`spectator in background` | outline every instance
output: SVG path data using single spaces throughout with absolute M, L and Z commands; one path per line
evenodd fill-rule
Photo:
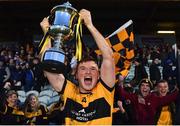
M 167 61 L 169 58 L 172 62 L 174 66 L 176 64 L 175 53 L 176 55 L 175 50 L 175 46 L 173 45 L 171 46 L 169 46 L 168 48 Z
M 145 78 L 141 80 L 139 84 L 139 93 L 137 94 L 129 93 L 123 89 L 123 86 L 119 86 L 119 94 L 122 98 L 129 99 L 131 102 L 133 108 L 134 118 L 134 123 L 132 124 L 141 125 L 151 125 L 155 124 L 155 120 L 154 118 L 156 114 L 157 110 L 157 108 L 162 106 L 167 105 L 176 100 L 177 97 L 179 93 L 176 91 L 172 93 L 162 97 L 155 95 L 150 92 L 152 88 L 152 84 L 149 79 Z
M 49 124 L 47 114 L 48 111 L 47 108 L 42 105 L 40 105 L 38 98 L 35 94 L 31 93 L 33 94 L 29 94 L 26 99 L 24 105 L 23 111 L 24 111 L 25 120 L 25 124 L 30 125 L 47 125 Z
M 128 124 L 128 113 L 127 115 L 126 111 L 123 106 L 124 106 L 123 102 L 120 100 L 118 100 L 117 103 L 117 107 L 114 108 L 113 119 L 113 125 L 121 125 L 125 124 L 123 125 Z
M 171 59 L 169 59 L 165 62 L 167 63 L 163 66 L 163 72 L 162 70 L 163 78 L 163 79 L 168 81 L 169 87 L 169 88 L 171 91 L 176 84 L 176 71 L 173 67 L 173 63 Z
M 125 77 L 121 75 L 119 75 L 118 82 L 119 83 L 115 85 L 115 90 L 114 103 L 115 111 L 117 106 L 119 110 L 118 109 L 117 113 L 113 113 L 114 118 L 113 120 L 113 124 L 119 125 L 122 124 L 129 125 L 133 124 L 134 120 L 133 122 L 133 114 L 135 113 L 133 113 L 131 101 L 129 99 L 125 99 L 120 96 L 119 93 L 119 86 L 123 85 L 123 87 L 126 91 L 130 93 L 134 93 L 134 90 L 130 83 L 125 83 Z
M 45 82 L 45 79 L 42 68 L 40 67 L 40 63 L 39 59 L 35 57 L 32 62 L 33 62 L 32 69 L 34 77 L 34 84 L 33 89 L 38 91 L 39 93 L 41 90 L 41 86 L 44 86 Z
M 25 75 L 24 71 L 22 71 L 20 62 L 16 62 L 15 68 L 13 69 L 11 69 L 11 79 L 13 83 L 12 86 L 14 87 L 11 87 L 15 90 L 21 90 L 24 85 L 24 81 Z
M 142 80 L 144 78 L 148 78 L 148 75 L 146 71 L 145 67 L 141 62 L 141 61 L 137 56 L 134 60 L 135 68 L 134 74 L 134 78 L 132 79 L 130 83 L 131 83 L 133 87 L 137 86 L 139 84 L 140 80 Z
M 0 114 L 1 112 L 0 124 L 5 125 L 22 125 L 24 121 L 24 114 L 22 110 L 22 107 L 18 99 L 18 95 L 16 91 L 9 89 L 11 88 L 11 84 L 10 82 L 6 82 L 3 89 L 2 87 L 0 90 Z
M 151 57 L 149 58 L 153 60 L 157 58 L 160 59 L 160 53 L 157 46 L 156 46 L 152 48 Z
M 25 81 L 24 90 L 27 92 L 32 89 L 32 88 L 34 85 L 34 75 L 30 65 L 27 61 L 25 64 Z
M 10 58 L 8 64 L 10 71 L 11 72 L 14 68 L 15 70 L 15 60 L 12 58 Z
M 161 75 L 158 65 L 159 67 L 159 59 L 157 58 L 155 58 L 150 66 L 149 73 L 150 71 L 150 79 L 153 83 L 154 86 L 156 83 L 157 82 L 161 79 Z
M 160 106 L 162 107 L 158 108 L 156 115 L 156 117 L 155 121 L 157 125 L 172 125 L 174 124 L 175 108 L 175 104 L 176 103 L 172 102 L 171 103 L 165 106 Z M 161 97 L 166 96 L 168 94 L 169 90 L 168 82 L 164 80 L 159 80 L 161 81 L 157 82 L 157 95 Z
M 130 121 L 128 115 L 128 113 L 127 113 L 125 108 L 123 107 L 127 107 L 125 103 L 125 100 L 120 99 L 119 92 L 117 91 L 119 88 L 118 89 L 119 85 L 123 85 L 124 83 L 125 77 L 121 75 L 119 75 L 118 82 L 119 83 L 115 85 L 115 90 L 114 99 L 114 103 L 113 118 L 113 125 L 117 125 L 130 124 L 129 121 Z
M 10 74 L 11 76 L 10 70 L 8 66 L 6 66 L 4 57 L 2 56 L 0 56 L 0 85 L 9 80 L 10 78 Z
M 65 120 L 64 109 L 63 104 L 64 106 L 64 100 L 63 102 L 62 96 L 60 96 L 59 101 L 55 103 L 52 104 L 50 108 L 48 113 L 48 117 L 50 125 L 64 125 Z
M 168 53 L 166 48 L 164 46 L 161 51 L 161 60 L 160 58 L 161 62 L 161 65 L 164 66 L 167 56 L 167 52 Z

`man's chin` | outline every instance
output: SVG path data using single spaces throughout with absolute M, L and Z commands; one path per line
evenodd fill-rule
M 87 86 L 85 88 L 84 86 L 84 90 L 87 92 L 89 92 L 94 88 L 91 86 Z
M 149 93 L 142 93 L 144 97 L 145 96 L 146 97 Z
M 91 87 L 89 87 L 84 89 L 87 91 L 90 91 L 94 88 Z

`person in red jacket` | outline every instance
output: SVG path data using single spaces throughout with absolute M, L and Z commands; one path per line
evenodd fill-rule
M 145 78 L 141 80 L 139 84 L 139 93 L 135 94 L 133 93 L 129 93 L 124 90 L 122 85 L 119 86 L 119 90 L 120 96 L 126 99 L 128 99 L 130 100 L 133 107 L 134 115 L 132 115 L 134 119 L 134 124 L 143 125 L 151 125 L 155 124 L 155 120 L 154 118 L 158 108 L 159 107 L 166 105 L 167 105 L 173 101 L 175 101 L 178 95 L 178 91 L 177 90 L 172 93 L 162 97 L 156 95 L 150 92 L 152 88 L 152 84 L 150 80 L 146 78 Z

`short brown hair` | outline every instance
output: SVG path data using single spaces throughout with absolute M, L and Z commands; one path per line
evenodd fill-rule
M 161 79 L 163 80 L 159 80 L 156 84 L 157 85 L 160 83 L 167 83 L 168 85 L 168 81 Z
M 94 61 L 97 65 L 97 62 L 93 57 L 89 56 L 87 57 L 82 58 L 82 60 L 78 61 L 77 66 L 78 69 L 79 64 L 90 61 Z M 76 70 L 77 70 L 77 69 L 76 68 Z
M 8 90 L 6 94 L 6 96 L 7 98 L 13 94 L 17 95 L 18 98 L 18 93 L 14 90 Z

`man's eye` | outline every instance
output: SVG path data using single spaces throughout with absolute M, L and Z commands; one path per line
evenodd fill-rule
M 91 70 L 97 70 L 95 68 L 91 68 Z
M 79 69 L 84 70 L 85 70 L 85 67 L 82 67 Z

